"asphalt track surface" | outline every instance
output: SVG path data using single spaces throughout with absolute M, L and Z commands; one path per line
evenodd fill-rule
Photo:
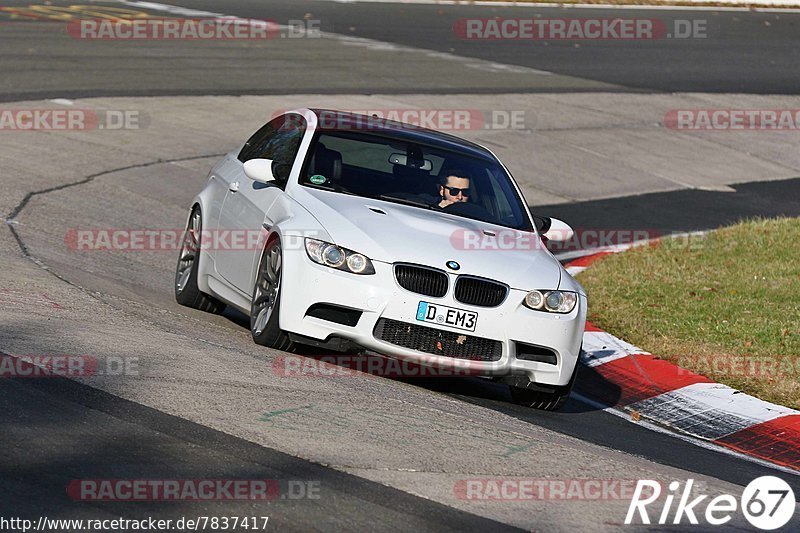
M 30 383 L 8 380 L 0 381 L 0 402 L 4 415 L 4 447 L 7 451 L 2 462 L 3 485 L 0 489 L 3 516 L 34 517 L 43 515 L 77 518 L 144 518 L 150 516 L 178 521 L 181 517 L 214 516 L 268 516 L 274 527 L 287 531 L 342 530 L 396 531 L 408 528 L 425 530 L 462 531 L 474 527 L 489 531 L 512 531 L 517 529 L 432 502 L 386 486 L 299 459 L 143 406 L 68 380 L 55 379 Z M 112 469 L 116 479 L 256 479 L 311 480 L 319 498 L 311 500 L 278 499 L 265 502 L 219 501 L 200 504 L 193 502 L 153 502 L 76 504 L 67 494 L 65 487 L 70 480 L 98 478 Z M 7 425 L 8 420 L 27 420 L 24 429 Z M 74 446 L 86 446 L 89 453 L 73 455 Z M 40 442 L 21 450 L 21 442 Z M 52 425 L 65 429 L 53 431 Z
M 64 228 L 113 224 L 118 227 L 177 226 L 183 218 L 182 206 L 203 182 L 201 170 L 211 157 L 175 169 L 169 162 L 134 168 L 62 185 L 23 199 L 9 214 L 21 224 L 10 227 L 19 241 L 10 245 L 37 258 L 55 274 L 40 274 L 54 283 L 47 295 L 91 318 L 91 325 L 78 319 L 71 327 L 60 326 L 60 312 L 7 317 L 0 336 L 13 353 L 100 353 L 118 349 L 141 356 L 148 376 L 99 384 L 119 394 L 67 380 L 0 379 L 2 470 L 3 515 L 33 517 L 43 514 L 70 518 L 215 516 L 265 513 L 282 529 L 410 530 L 502 529 L 505 525 L 340 471 L 322 467 L 328 460 L 305 461 L 295 455 L 315 455 L 289 448 L 293 455 L 235 436 L 148 406 L 151 394 L 161 396 L 162 405 L 180 405 L 214 395 L 213 388 L 225 387 L 225 399 L 243 396 L 237 367 L 231 365 L 231 354 L 246 354 L 243 368 L 269 368 L 263 357 L 269 352 L 252 345 L 243 315 L 230 311 L 221 318 L 176 307 L 170 293 L 174 254 L 161 253 L 114 256 L 70 253 L 58 245 Z M 511 404 L 506 387 L 480 380 L 401 380 L 376 379 L 357 387 L 343 381 L 322 384 L 341 394 L 340 402 L 352 394 L 358 406 L 363 390 L 373 394 L 379 410 L 386 399 L 415 403 L 426 420 L 435 404 L 455 400 L 457 412 L 468 412 L 462 424 L 477 415 L 514 421 L 531 430 L 548 432 L 622 454 L 616 459 L 632 466 L 640 461 L 742 486 L 760 475 L 775 474 L 773 469 L 633 424 L 575 396 L 559 413 L 538 412 Z M 73 502 L 63 488 L 74 479 L 110 479 L 303 479 L 319 482 L 325 489 L 320 500 L 278 501 L 256 505 L 239 502 L 195 502 L 145 503 Z M 564 452 L 546 436 L 542 450 L 531 455 L 544 471 L 578 470 L 581 478 L 598 475 L 591 463 L 570 462 L 552 466 Z M 420 436 L 401 433 L 383 438 L 401 439 L 383 449 L 388 473 L 399 465 L 426 472 L 409 453 Z M 160 370 L 157 353 L 143 357 L 176 331 L 203 338 L 203 344 L 191 346 Z M 387 429 L 375 426 L 379 418 L 361 427 L 353 425 L 352 456 L 370 464 L 371 452 L 357 432 L 379 437 Z M 279 380 L 272 391 L 257 387 L 244 399 L 280 413 L 282 384 Z M 39 287 L 42 282 L 7 266 L 5 287 L 15 291 L 29 283 Z M 325 409 L 329 416 L 360 419 L 351 404 L 340 407 L 334 401 Z M 530 519 L 514 523 L 550 530 L 558 529 L 556 520 Z M 127 333 L 127 323 L 155 324 L 156 333 Z M 261 427 L 257 434 L 281 442 L 288 431 Z M 196 417 L 216 419 L 220 405 L 199 408 Z M 78 290 L 85 304 L 71 302 L 57 292 Z M 175 383 L 189 380 L 190 396 L 185 391 L 171 396 Z M 123 399 L 139 388 L 145 393 L 139 401 Z M 799 491 L 800 478 L 781 474 Z M 580 382 L 591 382 L 590 369 L 582 369 Z M 124 317 L 107 316 L 106 306 L 124 313 Z M 199 361 L 199 367 L 184 368 L 186 358 Z M 336 445 L 348 436 L 330 435 Z M 310 440 L 327 438 L 320 429 Z M 487 449 L 487 458 L 503 456 Z M 459 465 L 459 452 L 448 460 Z M 578 508 L 562 507 L 569 516 Z M 454 431 L 433 425 L 435 431 Z M 436 472 L 437 463 L 425 465 Z M 268 401 L 258 398 L 265 391 Z
M 725 93 L 796 94 L 799 80 L 796 59 L 800 54 L 800 42 L 796 38 L 800 13 L 614 9 L 613 17 L 656 19 L 671 29 L 677 20 L 705 20 L 706 38 L 677 39 L 574 41 L 527 41 L 523 40 L 473 41 L 459 38 L 452 29 L 456 20 L 473 17 L 609 18 L 609 10 L 547 8 L 512 8 L 457 5 L 450 6 L 296 0 L 289 2 L 269 0 L 188 0 L 171 4 L 229 15 L 274 20 L 284 25 L 292 20 L 317 20 L 323 31 L 344 37 L 355 37 L 554 73 L 522 84 L 494 75 L 491 84 L 482 84 L 477 73 L 452 74 L 400 56 L 390 66 L 373 63 L 367 53 L 328 55 L 319 50 L 310 54 L 304 39 L 291 39 L 287 47 L 269 43 L 192 43 L 176 48 L 173 43 L 105 43 L 102 47 L 75 40 L 65 42 L 54 35 L 65 31 L 64 25 L 54 22 L 49 30 L 31 27 L 31 17 L 0 11 L 0 21 L 8 24 L 0 36 L 4 77 L 0 82 L 1 100 L 110 95 L 276 94 L 296 92 L 329 94 L 374 93 L 464 93 L 594 91 L 612 87 L 617 91 L 658 92 L 688 91 Z M 10 8 L 28 6 L 36 2 L 9 0 L 2 4 Z M 75 3 L 60 0 L 47 3 L 64 7 Z M 130 10 L 147 11 L 136 5 L 127 5 Z M 90 5 L 115 5 L 108 2 L 95 2 Z
M 285 530 L 504 530 L 509 526 L 353 475 L 287 454 L 74 381 L 0 380 L 0 443 L 5 451 L 0 460 L 2 515 L 34 517 L 48 510 L 62 517 L 160 516 L 267 514 Z M 502 8 L 452 7 L 316 2 L 182 2 L 178 5 L 248 17 L 287 20 L 311 15 L 322 19 L 325 30 L 554 72 L 566 76 L 559 87 L 529 87 L 529 91 L 596 91 L 591 82 L 614 85 L 619 91 L 797 92 L 795 14 L 721 13 L 713 15 L 718 31 L 714 39 L 641 43 L 632 47 L 614 43 L 575 47 L 570 43 L 505 43 L 503 48 L 454 40 L 450 29 L 455 18 L 494 15 Z M 263 50 L 222 45 L 198 53 L 198 47 L 187 47 L 185 55 L 165 53 L 166 47 L 154 44 L 145 60 L 140 50 L 125 44 L 95 55 L 50 34 L 38 21 L 15 22 L 9 27 L 12 37 L 0 27 L 3 53 L 0 64 L 10 75 L 0 82 L 2 99 L 119 95 L 212 94 L 282 94 L 304 86 L 317 93 L 335 85 L 335 93 L 391 92 L 391 80 L 352 79 L 344 64 L 318 77 L 319 55 L 303 57 L 304 68 L 284 77 L 257 70 Z M 639 427 L 574 397 L 560 413 L 537 412 L 511 405 L 505 388 L 471 378 L 464 381 L 407 381 L 423 395 L 444 396 L 481 410 L 627 454 L 633 458 L 741 485 L 774 469 Z M 798 180 L 734 185 L 735 193 L 689 190 L 540 207 L 540 211 L 580 225 L 657 228 L 666 232 L 712 228 L 748 215 L 797 215 L 800 186 Z M 107 477 L 110 470 L 115 478 L 284 478 L 321 480 L 324 497 L 314 501 L 278 501 L 260 505 L 231 502 L 206 504 L 110 503 L 77 504 L 66 496 L 64 486 L 70 479 Z M 65 282 L 118 297 L 138 291 L 155 309 L 143 319 L 155 322 L 158 310 L 176 311 L 163 289 L 163 277 L 169 281 L 172 260 L 153 262 L 151 282 L 125 270 L 95 279 L 85 264 L 63 264 L 55 254 L 49 263 Z M 468 92 L 476 90 L 470 73 L 443 81 L 433 72 L 417 72 L 412 65 L 396 65 L 399 72 L 407 72 L 415 81 L 397 92 Z M 25 202 L 9 213 L 28 221 L 30 227 L 14 233 L 22 250 L 47 258 L 41 206 Z M 222 317 L 202 317 L 221 329 L 220 342 L 238 342 L 247 331 L 236 312 Z M 188 190 L 166 185 L 154 192 L 171 211 L 168 217 L 180 221 Z M 81 187 L 56 193 L 58 202 L 85 207 Z M 563 14 L 563 10 L 539 8 L 513 11 L 515 16 Z M 105 205 L 95 205 L 82 215 L 114 217 Z M 231 66 L 223 73 L 207 68 L 209 56 Z M 501 79 L 496 91 L 522 89 Z M 606 16 L 606 11 L 585 10 L 579 16 Z M 651 17 L 680 17 L 678 13 L 657 11 Z M 783 475 L 800 494 L 798 477 Z M 108 289 L 112 282 L 131 283 L 123 289 Z M 108 74 L 110 64 L 132 66 Z M 15 337 L 14 326 L 7 324 L 3 336 Z M 141 69 L 153 70 L 152 79 L 142 76 Z M 137 222 L 146 223 L 146 213 L 139 213 Z M 81 223 L 59 218 L 61 225 Z
M 750 13 L 715 11 L 613 10 L 613 16 L 624 18 L 647 18 L 663 21 L 666 28 L 673 28 L 675 20 L 706 20 L 707 37 L 688 39 L 655 39 L 647 41 L 541 42 L 519 40 L 501 41 L 470 41 L 454 35 L 453 26 L 458 19 L 479 18 L 610 18 L 609 10 L 600 9 L 566 9 L 558 7 L 496 7 L 460 5 L 453 6 L 305 1 L 285 2 L 250 0 L 236 0 L 226 5 L 226 12 L 244 17 L 273 18 L 279 21 L 301 18 L 309 14 L 323 21 L 324 30 L 383 41 L 544 70 L 566 75 L 618 85 L 637 91 L 671 91 L 797 94 L 796 58 L 800 52 L 800 44 L 795 38 L 800 14 Z M 211 11 L 218 2 L 198 0 L 185 4 Z

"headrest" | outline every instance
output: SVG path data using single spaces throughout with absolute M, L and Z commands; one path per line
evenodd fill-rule
M 325 176 L 329 181 L 334 182 L 340 181 L 342 172 L 342 156 L 340 152 L 326 148 L 322 143 L 318 143 L 313 156 L 310 167 L 309 175 L 319 174 Z

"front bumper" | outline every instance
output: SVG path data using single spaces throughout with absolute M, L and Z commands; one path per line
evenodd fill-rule
M 438 348 L 432 343 L 430 351 L 415 350 L 389 343 L 376 337 L 374 333 L 379 320 L 386 319 L 466 335 L 499 341 L 502 347 L 500 358 L 495 361 L 468 360 L 470 374 L 489 376 L 526 376 L 531 382 L 557 386 L 568 384 L 578 359 L 586 317 L 586 297 L 581 295 L 575 309 L 569 314 L 561 315 L 532 310 L 522 305 L 527 291 L 511 289 L 509 295 L 500 306 L 491 308 L 471 306 L 455 300 L 452 293 L 457 275 L 451 273 L 448 293 L 443 298 L 435 298 L 408 291 L 397 284 L 391 264 L 373 261 L 376 273 L 372 275 L 355 275 L 312 263 L 303 250 L 284 251 L 284 261 L 280 315 L 280 326 L 282 330 L 322 341 L 334 336 L 343 338 L 370 350 L 393 357 L 429 366 L 463 368 L 465 360 L 436 354 Z M 478 313 L 475 330 L 470 332 L 443 325 L 419 322 L 416 318 L 419 301 L 423 301 Z M 308 308 L 317 303 L 333 304 L 362 312 L 357 324 L 352 327 L 306 315 Z M 556 364 L 516 359 L 516 342 L 547 348 L 556 353 Z

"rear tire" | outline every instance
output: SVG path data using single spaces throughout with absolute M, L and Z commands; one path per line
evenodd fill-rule
M 580 363 L 578 360 L 569 382 L 563 386 L 556 386 L 552 392 L 531 389 L 519 387 L 510 386 L 510 391 L 513 401 L 518 404 L 536 409 L 550 411 L 556 411 L 563 407 L 568 400 L 576 379 Z
M 280 240 L 274 239 L 268 243 L 262 256 L 259 267 L 251 303 L 250 326 L 252 337 L 255 343 L 275 349 L 287 351 L 291 350 L 294 346 L 287 334 L 280 329 L 279 322 L 282 270 L 282 250 Z
M 197 282 L 201 246 L 202 224 L 202 218 L 200 209 L 196 207 L 192 211 L 187 228 L 184 233 L 176 271 L 174 287 L 176 301 L 181 305 L 216 314 L 220 313 L 225 309 L 226 304 L 200 291 Z

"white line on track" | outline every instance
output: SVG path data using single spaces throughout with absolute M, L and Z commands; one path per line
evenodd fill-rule
M 603 404 L 576 392 L 572 392 L 572 397 L 577 400 L 593 408 L 604 411 L 608 413 L 650 430 L 684 441 L 705 449 L 714 451 L 728 455 L 733 457 L 796 476 L 800 476 L 800 472 L 752 456 L 746 455 L 726 447 L 690 436 L 645 420 L 640 420 L 636 422 L 631 421 L 631 413 L 615 407 L 609 407 Z
M 626 409 L 638 412 L 642 415 L 685 433 L 710 440 L 716 440 L 740 431 L 784 416 L 800 414 L 796 410 L 765 401 L 719 383 L 695 383 L 629 404 Z
M 581 354 L 581 360 L 586 366 L 591 367 L 602 365 L 611 361 L 639 354 L 644 355 L 650 355 L 649 353 L 635 346 L 604 331 L 586 331 L 583 336 L 583 350 Z

